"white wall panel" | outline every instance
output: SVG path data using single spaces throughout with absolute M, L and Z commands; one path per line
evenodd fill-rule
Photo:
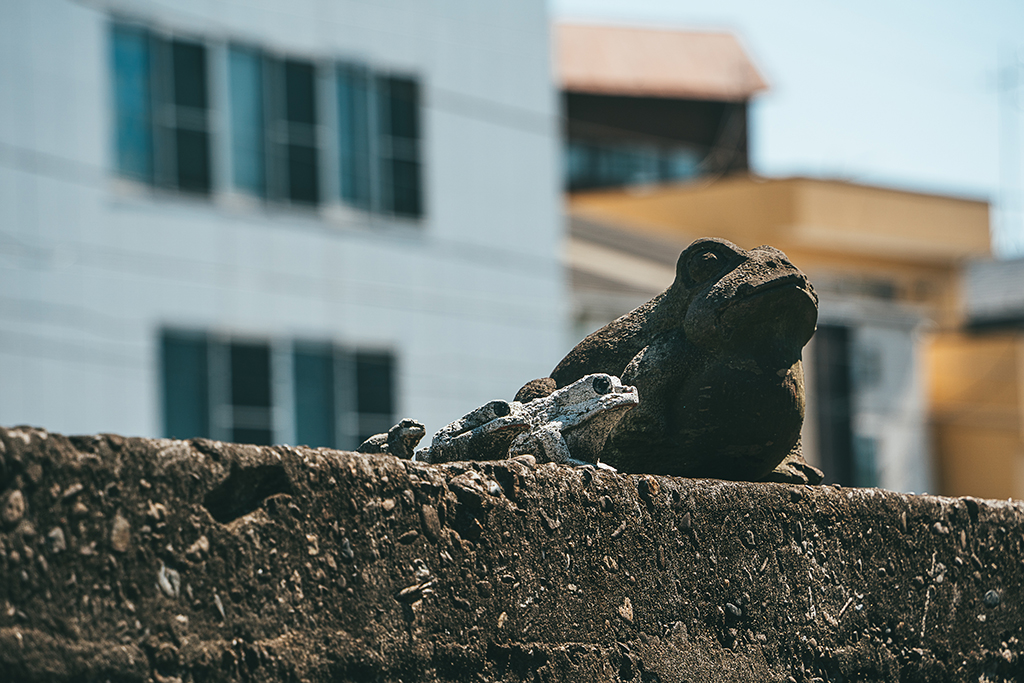
M 559 260 L 560 220 L 556 101 L 550 73 L 546 6 L 543 2 L 296 0 L 77 3 L 66 0 L 0 1 L 0 338 L 0 424 L 32 423 L 57 431 L 161 435 L 157 336 L 162 325 L 212 330 L 267 339 L 322 339 L 352 346 L 391 348 L 398 355 L 399 412 L 426 421 L 430 432 L 492 397 L 510 397 L 524 381 L 548 373 L 564 351 L 566 292 Z M 324 60 L 359 57 L 375 68 L 408 71 L 423 85 L 425 217 L 412 223 L 362 215 L 341 222 L 322 212 L 272 207 L 232 207 L 216 189 L 211 199 L 196 199 L 127 185 L 115 177 L 112 166 L 109 27 L 113 14 L 212 41 L 243 40 L 283 54 Z

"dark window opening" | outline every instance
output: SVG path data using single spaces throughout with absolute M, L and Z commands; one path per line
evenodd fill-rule
M 281 154 L 284 158 L 285 165 L 284 194 L 292 202 L 314 204 L 319 202 L 319 181 L 316 124 L 315 69 L 312 63 L 288 60 L 277 67 L 282 75 L 283 85 L 282 119 L 279 125 L 283 133 Z
M 286 99 L 286 117 L 289 122 L 307 124 L 312 125 L 316 123 L 315 110 L 314 81 L 315 73 L 313 65 L 309 63 L 290 60 L 284 62 Z
M 269 346 L 265 344 L 231 343 L 229 347 L 231 421 L 231 439 L 236 442 L 268 445 L 273 443 L 271 390 L 271 360 Z
M 568 143 L 566 153 L 565 183 L 569 190 L 578 190 L 680 180 L 701 176 L 746 171 L 748 163 L 747 103 L 721 102 L 672 98 L 616 96 L 568 92 L 562 96 L 567 123 L 563 134 Z
M 289 199 L 294 202 L 312 204 L 316 204 L 319 198 L 317 164 L 317 153 L 315 148 L 298 145 L 289 145 L 287 149 Z
M 408 216 L 419 216 L 421 211 L 419 144 L 419 90 L 416 81 L 406 78 L 380 77 L 377 84 L 380 103 L 381 128 L 380 143 L 381 151 L 380 180 L 382 191 L 382 207 L 385 212 Z
M 382 354 L 358 353 L 356 357 L 356 375 L 358 399 L 357 410 L 361 413 L 367 413 L 388 414 L 392 412 L 392 361 L 390 355 Z
M 210 189 L 210 179 L 209 170 L 210 164 L 208 135 L 204 132 L 178 129 L 176 133 L 177 150 L 177 185 L 179 189 L 192 192 L 203 193 L 208 193 Z
M 206 63 L 206 49 L 200 44 L 177 40 L 171 42 L 175 141 L 176 185 L 178 189 L 191 192 L 206 193 L 210 192 L 210 146 L 208 126 L 208 113 Z
M 271 403 L 270 382 L 270 350 L 266 344 L 255 344 L 233 343 L 230 348 L 231 401 L 233 405 L 269 407 Z
M 358 415 L 358 441 L 361 442 L 370 436 L 386 431 L 391 425 L 394 410 L 393 399 L 393 360 L 389 354 L 375 353 L 357 353 L 355 357 L 356 392 L 356 407 Z
M 206 49 L 200 44 L 176 40 L 171 43 L 172 51 L 174 90 L 174 102 L 176 106 L 198 109 L 207 109 Z
M 852 421 L 852 392 L 850 358 L 850 329 L 842 326 L 819 325 L 814 337 L 815 395 L 817 410 L 818 444 L 822 470 L 825 474 L 825 482 L 852 485 L 854 477 L 854 463 Z

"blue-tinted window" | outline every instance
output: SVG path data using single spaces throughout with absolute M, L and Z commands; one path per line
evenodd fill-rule
M 876 439 L 855 434 L 853 438 L 853 465 L 852 470 L 853 486 L 860 487 L 873 487 L 878 486 L 879 481 L 877 463 L 877 443 Z
M 121 175 L 158 186 L 207 195 L 212 189 L 212 134 L 210 122 L 209 53 L 203 42 L 163 37 L 158 32 L 116 23 L 112 29 L 117 169 Z M 234 46 L 227 49 L 229 125 L 232 187 L 252 195 L 299 204 L 321 203 L 321 122 L 317 67 L 313 61 L 272 57 L 259 50 Z M 339 65 L 335 73 L 336 83 L 337 144 L 338 184 L 330 192 L 336 200 L 366 210 L 414 218 L 423 214 L 423 177 L 421 153 L 421 89 L 416 79 L 377 74 L 362 66 Z
M 371 173 L 370 140 L 371 136 L 370 123 L 370 79 L 367 70 L 356 66 L 344 66 L 339 69 L 337 85 L 339 129 L 338 133 L 339 145 L 341 196 L 346 203 L 364 209 L 371 208 Z
M 293 356 L 294 394 L 296 443 L 313 447 L 334 447 L 336 443 L 335 429 L 336 425 L 334 366 L 333 348 L 329 345 L 297 344 Z
M 161 341 L 161 365 L 163 380 L 163 408 L 164 434 L 171 438 L 210 437 L 209 422 L 209 407 L 207 341 L 205 335 L 170 332 L 164 332 Z
M 694 178 L 700 173 L 700 158 L 696 150 L 688 147 L 666 147 L 653 144 L 602 141 L 570 140 L 565 151 L 567 185 L 572 190 L 674 181 Z
M 328 343 L 296 342 L 291 349 L 292 358 L 290 380 L 275 373 L 288 364 L 275 363 L 269 342 L 219 340 L 204 334 L 164 330 L 160 337 L 164 435 L 176 438 L 210 437 L 243 443 L 262 444 L 278 443 L 290 437 L 274 430 L 275 402 L 282 398 L 273 390 L 283 383 L 293 400 L 295 444 L 355 449 L 366 437 L 388 430 L 395 420 L 394 356 L 385 352 L 348 352 Z
M 666 180 L 675 180 L 695 178 L 700 172 L 700 156 L 694 149 L 684 148 L 679 148 L 663 152 L 660 158 L 660 178 Z
M 258 52 L 239 48 L 230 48 L 229 56 L 231 145 L 234 187 L 257 196 L 265 196 L 264 114 L 264 79 L 262 59 Z
M 211 180 L 208 112 L 209 106 L 206 49 L 201 43 L 182 40 L 168 40 L 136 27 L 115 24 L 112 32 L 117 166 L 120 174 L 133 179 L 190 192 L 209 193 Z
M 125 176 L 148 182 L 153 179 L 153 140 L 152 136 L 150 74 L 151 64 L 150 36 L 145 30 L 126 26 L 115 26 L 113 30 L 113 61 L 117 166 L 119 173 Z

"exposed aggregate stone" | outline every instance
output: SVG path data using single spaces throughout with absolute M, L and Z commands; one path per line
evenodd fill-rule
M 1024 504 L 905 495 L 876 490 L 637 476 L 516 460 L 434 466 L 386 456 L 292 447 L 258 447 L 214 442 L 128 439 L 112 435 L 69 438 L 23 427 L 0 432 L 0 681 L 638 681 L 1020 681 L 1024 664 L 1024 618 L 1020 607 L 1024 574 Z

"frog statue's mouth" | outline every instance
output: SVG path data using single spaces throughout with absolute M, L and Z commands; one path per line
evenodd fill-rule
M 773 354 L 788 358 L 798 353 L 814 333 L 817 317 L 817 295 L 804 274 L 788 263 L 783 265 L 776 260 L 768 267 L 756 261 L 741 265 L 710 286 L 705 295 L 698 297 L 687 311 L 685 326 L 688 338 L 697 345 L 716 352 L 737 353 Z
M 736 290 L 732 305 L 754 297 L 758 297 L 781 290 L 790 289 L 802 290 L 806 294 L 810 295 L 809 284 L 803 275 L 794 273 L 786 275 L 755 285 L 748 283 L 741 284 Z
M 733 294 L 718 311 L 717 325 L 731 343 L 739 343 L 780 345 L 797 349 L 802 348 L 811 337 L 815 329 L 817 318 L 817 296 L 807 279 L 802 273 L 790 273 L 755 284 L 746 282 L 738 286 Z

